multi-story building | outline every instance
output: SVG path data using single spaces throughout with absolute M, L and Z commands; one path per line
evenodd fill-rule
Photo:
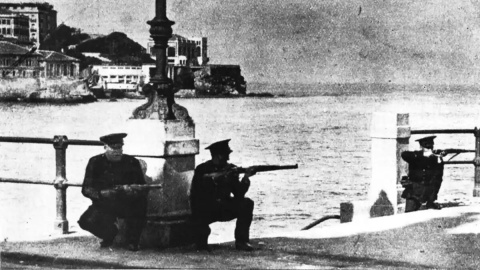
M 0 35 L 4 38 L 13 39 L 11 40 L 16 40 L 20 43 L 24 43 L 29 41 L 29 17 L 19 14 L 17 14 L 9 10 L 0 8 Z
M 78 78 L 79 74 L 79 60 L 60 53 L 59 52 L 28 49 L 19 45 L 4 41 L 0 41 L 0 78 L 4 77 L 17 78 L 23 78 L 40 77 L 44 78 L 61 77 L 69 77 Z
M 37 77 L 41 76 L 42 70 L 41 62 L 43 61 L 43 56 L 39 53 L 32 50 L 29 50 L 21 46 L 8 42 L 4 41 L 0 41 L 0 77 Z
M 207 48 L 207 38 L 205 37 L 195 37 L 191 39 L 194 41 L 195 41 L 196 45 L 195 51 L 195 55 L 197 58 L 198 64 L 201 65 L 205 65 L 208 63 L 209 57 L 208 59 Z
M 57 11 L 52 8 L 54 7 L 46 2 L 43 3 L 39 2 L 15 2 L 11 0 L 0 0 L 0 8 L 6 9 L 14 13 L 27 16 L 29 19 L 29 23 L 30 41 L 35 42 L 38 48 L 41 43 L 49 33 L 56 29 L 57 25 Z
M 168 59 L 168 64 L 179 66 L 195 66 L 204 65 L 208 62 L 207 49 L 207 37 L 198 37 L 189 39 L 175 34 L 168 41 L 167 55 Z M 154 58 L 156 58 L 154 47 L 154 42 L 150 41 L 147 45 L 147 53 L 151 55 Z

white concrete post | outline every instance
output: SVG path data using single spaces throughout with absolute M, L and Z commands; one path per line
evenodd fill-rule
M 393 214 L 397 212 L 399 199 L 398 192 L 400 185 L 401 176 L 406 174 L 406 164 L 401 157 L 401 153 L 408 150 L 410 137 L 409 114 L 401 114 L 393 113 L 377 112 L 373 114 L 371 130 L 372 146 L 371 152 L 372 158 L 372 177 L 369 194 L 369 201 L 374 202 L 381 198 L 382 203 L 373 206 L 372 213 L 377 216 L 390 215 L 389 204 L 393 207 Z
M 407 165 L 401 158 L 401 152 L 408 150 L 410 134 L 409 118 L 409 114 L 403 114 L 384 112 L 375 112 L 372 117 L 371 134 L 371 146 L 372 176 L 370 184 L 370 188 L 367 201 L 342 203 L 340 209 L 341 222 L 347 222 L 369 218 L 396 214 L 398 209 L 400 182 L 401 176 L 406 174 Z
M 199 153 L 199 141 L 195 137 L 195 125 L 191 119 L 185 120 L 131 119 L 127 121 L 128 135 L 125 139 L 124 149 L 126 154 L 150 156 L 161 156 L 165 158 L 139 158 L 147 162 L 147 183 L 162 184 L 163 188 L 159 190 L 150 190 L 148 200 L 148 222 L 142 236 L 141 243 L 142 247 L 170 247 L 185 244 L 192 240 L 188 220 L 190 215 L 189 190 L 195 167 L 195 155 Z

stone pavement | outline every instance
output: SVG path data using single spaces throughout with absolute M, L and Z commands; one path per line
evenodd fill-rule
M 98 246 L 98 240 L 86 234 L 75 234 L 39 241 L 1 242 L 1 269 L 78 268 L 151 268 L 178 268 L 259 269 L 332 269 L 340 268 L 353 269 L 480 269 L 480 205 L 471 205 L 446 208 L 439 210 L 426 210 L 410 213 L 378 218 L 326 227 L 318 226 L 306 231 L 299 231 L 281 235 L 267 236 L 250 241 L 258 248 L 252 252 L 235 251 L 233 242 L 213 244 L 213 252 L 197 252 L 191 247 L 182 247 L 159 250 L 152 249 L 130 252 L 120 246 L 102 250 Z

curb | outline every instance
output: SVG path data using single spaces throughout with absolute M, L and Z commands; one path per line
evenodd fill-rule
M 128 266 L 120 264 L 110 263 L 98 261 L 87 260 L 71 259 L 58 257 L 46 256 L 34 254 L 29 254 L 17 252 L 7 252 L 1 251 L 1 260 L 2 264 L 6 262 L 16 265 L 47 265 L 51 267 L 55 266 L 59 266 L 63 267 L 68 266 L 81 266 L 81 268 L 102 268 L 125 269 L 131 269 L 131 266 Z

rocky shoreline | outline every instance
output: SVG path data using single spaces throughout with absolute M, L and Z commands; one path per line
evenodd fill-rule
M 95 96 L 91 93 L 83 80 L 65 78 L 59 79 L 31 78 L 9 78 L 0 81 L 0 101 L 9 102 L 27 102 L 38 103 L 42 102 L 51 103 L 84 103 L 93 102 L 97 100 Z

